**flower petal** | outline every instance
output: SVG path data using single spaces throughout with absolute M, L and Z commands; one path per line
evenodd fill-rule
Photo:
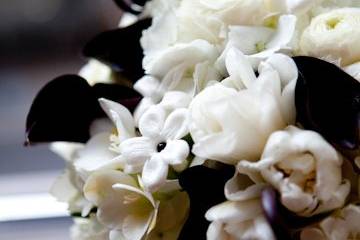
M 158 140 L 160 133 L 163 129 L 166 117 L 166 112 L 164 108 L 160 106 L 152 106 L 143 114 L 139 121 L 139 129 L 142 135 L 150 138 L 154 138 L 156 142 L 157 139 Z
M 125 160 L 127 164 L 131 165 L 135 165 L 144 164 L 145 161 L 149 159 L 151 155 L 155 150 L 156 146 L 155 147 L 152 141 L 152 140 L 146 137 L 138 137 L 134 138 L 131 138 L 124 141 L 120 144 L 121 153 Z
M 145 189 L 149 190 L 150 192 L 154 192 L 160 188 L 165 182 L 167 177 L 168 171 L 168 166 L 165 162 L 160 156 L 159 154 L 155 154 L 155 155 L 151 157 L 152 158 L 145 162 L 144 167 L 142 173 L 142 178 Z
M 172 110 L 170 111 L 180 108 L 184 108 L 188 107 L 191 101 L 191 96 L 190 98 L 189 94 L 179 91 L 168 91 L 164 96 L 160 104 L 161 105 L 168 110 Z
M 188 128 L 189 122 L 189 113 L 188 109 L 182 108 L 183 109 L 178 109 L 172 112 L 167 118 L 164 124 L 164 126 L 160 134 L 166 140 L 179 139 L 185 136 L 189 132 Z
M 173 140 L 171 141 L 167 141 L 166 143 L 166 147 L 158 154 L 160 154 L 162 158 L 167 164 L 177 166 L 175 165 L 180 165 L 185 162 L 190 150 L 189 146 L 186 141 L 182 140 Z
M 116 125 L 118 137 L 119 137 L 120 141 L 136 136 L 135 131 L 135 126 L 133 118 L 131 114 L 128 109 L 123 106 L 122 105 L 112 101 L 101 98 L 103 99 L 99 99 L 100 104 L 103 109 L 114 123 Z

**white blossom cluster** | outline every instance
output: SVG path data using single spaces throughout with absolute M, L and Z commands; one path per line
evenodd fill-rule
M 301 239 L 360 239 L 360 206 L 355 203 L 360 198 L 359 177 L 354 173 L 349 175 L 349 161 L 343 156 L 318 133 L 303 129 L 295 124 L 296 114 L 294 94 L 298 73 L 297 67 L 291 56 L 305 55 L 327 60 L 338 65 L 355 78 L 360 80 L 360 1 L 340 0 L 152 0 L 147 3 L 143 14 L 153 18 L 152 26 L 144 31 L 141 41 L 145 56 L 142 63 L 146 75 L 137 81 L 133 87 L 144 97 L 133 115 L 124 106 L 106 99 L 99 100 L 109 119 L 95 122 L 92 127 L 92 136 L 88 144 L 53 143 L 52 148 L 67 160 L 67 170 L 54 185 L 53 192 L 60 200 L 68 202 L 70 210 L 88 218 L 78 218 L 71 232 L 74 239 L 108 239 L 112 240 L 177 239 L 189 212 L 189 199 L 178 183 L 177 175 L 187 168 L 212 160 L 236 166 L 236 175 L 223 186 L 227 201 L 208 209 L 205 217 L 210 223 L 207 233 L 207 240 L 255 239 L 259 240 L 276 239 L 261 209 L 259 196 L 265 186 L 272 186 L 279 192 L 281 202 L 287 209 L 300 216 L 307 217 L 333 211 L 324 221 L 301 230 Z M 110 68 L 93 60 L 80 72 L 90 83 L 113 82 Z

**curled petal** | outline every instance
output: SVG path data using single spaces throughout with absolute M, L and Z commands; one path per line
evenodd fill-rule
M 166 139 L 172 140 L 173 139 L 179 139 L 185 136 L 189 132 L 188 128 L 189 122 L 189 113 L 188 109 L 182 108 L 183 109 L 178 109 L 172 112 L 167 118 L 164 124 L 164 126 L 160 134 Z
M 142 173 L 142 178 L 144 186 L 147 189 L 151 192 L 153 192 L 159 189 L 165 182 L 167 177 L 168 171 L 168 166 L 167 164 L 162 158 L 159 154 L 155 154 L 152 158 L 145 162 L 144 167 Z

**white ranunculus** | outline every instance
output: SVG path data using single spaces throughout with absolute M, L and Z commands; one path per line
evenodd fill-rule
M 347 240 L 358 239 L 360 235 L 360 230 L 359 226 L 360 218 L 360 207 L 356 205 L 350 204 L 336 213 L 322 221 L 318 226 L 314 227 L 309 227 L 302 230 L 300 238 L 303 240 L 313 239 L 314 240 Z
M 283 55 L 275 55 L 267 61 L 260 64 L 259 69 L 259 77 L 257 78 L 249 63 L 241 52 L 236 50 L 229 52 L 227 66 L 230 77 L 222 82 L 228 87 L 218 84 L 208 87 L 195 97 L 190 106 L 190 132 L 195 143 L 192 150 L 195 155 L 203 158 L 216 160 L 230 164 L 235 164 L 242 159 L 256 160 L 260 157 L 268 137 L 274 131 L 282 129 L 295 120 L 294 92 L 297 76 L 296 66 L 290 58 Z
M 219 71 L 224 72 L 225 61 L 228 51 L 233 48 L 236 48 L 248 57 L 254 67 L 257 67 L 260 61 L 269 57 L 276 52 L 284 51 L 291 52 L 291 42 L 294 36 L 297 18 L 293 15 L 284 15 L 279 18 L 276 29 L 260 26 L 239 26 L 235 25 L 229 27 L 228 38 L 225 49 L 215 64 L 221 70 Z
M 98 83 L 114 83 L 114 79 L 112 75 L 112 71 L 109 67 L 102 63 L 96 60 L 91 60 L 84 66 L 83 66 L 79 73 L 80 76 L 87 80 L 90 85 L 94 85 Z
M 109 240 L 109 229 L 99 223 L 95 216 L 92 215 L 88 218 L 74 218 L 74 223 L 70 230 L 70 235 L 72 240 Z
M 271 135 L 267 143 L 261 158 L 258 162 L 252 162 L 244 160 L 240 161 L 238 165 L 239 172 L 248 174 L 254 182 L 267 182 L 274 186 L 280 192 L 282 204 L 290 210 L 302 216 L 310 216 L 332 210 L 343 206 L 350 190 L 350 185 L 348 180 L 343 179 L 341 169 L 343 159 L 330 144 L 325 141 L 318 133 L 310 131 L 306 131 L 290 126 L 285 130 L 276 132 Z
M 342 67 L 356 62 L 360 60 L 360 46 L 358 43 L 360 40 L 360 8 L 343 8 L 333 10 L 320 15 L 312 19 L 311 24 L 306 28 L 301 37 L 300 46 L 300 54 L 303 54 L 320 58 L 327 58 L 335 61 L 340 60 Z
M 142 172 L 142 177 L 145 188 L 153 192 L 159 189 L 166 181 L 170 165 L 177 171 L 182 171 L 187 165 L 187 157 L 190 151 L 189 146 L 182 138 L 188 134 L 188 109 L 184 108 L 177 109 L 169 113 L 165 107 L 161 105 L 157 105 L 149 108 L 142 116 L 139 121 L 139 130 L 142 136 L 127 139 L 120 144 L 121 155 L 126 164 L 125 172 L 132 173 L 137 173 Z
M 140 240 L 154 228 L 158 210 L 159 203 L 155 201 L 152 195 L 148 192 L 144 191 L 134 178 L 120 171 L 110 170 L 105 170 L 101 171 L 97 171 L 88 178 L 84 187 L 84 193 L 86 198 L 98 207 L 97 216 L 98 220 L 110 229 L 110 240 L 124 239 L 127 240 Z
M 275 238 L 271 228 L 263 215 L 259 197 L 254 199 L 235 201 L 227 201 L 215 206 L 208 210 L 205 216 L 207 220 L 211 222 L 207 232 L 207 240 L 226 240 L 230 239 L 237 240 L 274 240 Z

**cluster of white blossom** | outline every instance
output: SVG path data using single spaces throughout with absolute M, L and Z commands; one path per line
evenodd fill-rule
M 206 238 L 216 240 L 245 239 L 276 239 L 262 211 L 259 198 L 264 187 L 270 185 L 278 191 L 283 205 L 298 216 L 310 217 L 320 213 L 335 212 L 321 222 L 301 231 L 301 239 L 359 239 L 360 207 L 347 199 L 359 199 L 359 177 L 344 173 L 349 161 L 318 133 L 296 126 L 295 92 L 298 70 L 292 56 L 305 55 L 319 58 L 335 63 L 360 81 L 360 2 L 347 0 L 154 0 L 147 3 L 143 15 L 153 17 L 152 26 L 144 31 L 141 41 L 144 51 L 143 67 L 146 75 L 133 86 L 143 97 L 134 114 L 118 103 L 103 99 L 98 100 L 111 121 L 101 120 L 92 125 L 92 136 L 88 144 L 53 143 L 52 148 L 67 160 L 68 168 L 55 184 L 53 191 L 60 200 L 68 202 L 71 210 L 86 218 L 76 220 L 72 233 L 74 239 L 108 239 L 112 240 L 177 239 L 189 211 L 189 199 L 181 189 L 176 176 L 186 168 L 201 164 L 207 159 L 236 166 L 236 175 L 223 187 L 227 201 L 209 209 L 205 216 L 210 223 Z M 114 81 L 109 67 L 93 60 L 80 72 L 91 83 Z M 251 180 L 242 182 L 244 175 Z M 187 141 L 190 135 L 193 143 Z

